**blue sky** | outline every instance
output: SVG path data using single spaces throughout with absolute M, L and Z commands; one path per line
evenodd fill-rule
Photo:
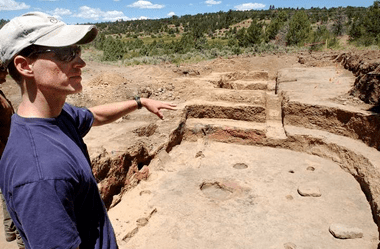
M 250 2 L 246 0 L 190 0 L 188 1 L 170 0 L 80 0 L 0 0 L 0 19 L 4 19 L 8 20 L 27 12 L 36 11 L 41 11 L 53 15 L 69 24 L 82 23 L 90 23 L 110 21 L 114 21 L 120 19 L 126 20 L 141 19 L 153 19 L 166 18 L 175 15 L 180 16 L 189 14 L 194 15 L 200 13 L 211 13 L 220 11 L 237 10 L 264 10 L 269 9 L 270 5 L 277 7 L 309 8 L 314 7 L 321 7 L 358 6 L 367 7 L 373 5 L 374 0 L 364 0 L 360 1 L 356 0 L 293 0 L 289 1 L 277 0 L 258 0 L 258 2 Z

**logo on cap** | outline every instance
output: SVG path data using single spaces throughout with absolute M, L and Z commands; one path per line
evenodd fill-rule
M 51 23 L 58 23 L 59 21 L 57 18 L 53 17 L 48 17 Z

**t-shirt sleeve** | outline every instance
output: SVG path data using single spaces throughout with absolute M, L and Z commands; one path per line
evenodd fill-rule
M 88 133 L 91 128 L 94 121 L 94 117 L 91 111 L 86 108 L 83 108 L 75 107 L 67 103 L 64 104 L 63 110 L 72 117 L 79 132 L 82 137 L 83 137 Z
M 27 233 L 25 234 L 31 247 L 40 249 L 53 248 L 77 248 L 81 242 L 76 225 L 76 219 L 74 211 L 74 201 L 75 199 L 74 188 L 70 182 L 63 180 L 42 180 L 17 187 L 12 198 L 14 199 L 14 207 L 17 214 L 17 218 Z

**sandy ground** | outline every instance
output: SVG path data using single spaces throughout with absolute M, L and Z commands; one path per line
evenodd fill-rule
M 265 148 L 199 141 L 198 143 L 183 143 L 168 154 L 165 163 L 157 170 L 153 171 L 149 179 L 124 196 L 122 202 L 110 211 L 110 216 L 114 223 L 120 243 L 120 248 L 280 248 L 284 248 L 284 244 L 293 243 L 299 248 L 374 248 L 373 243 L 377 241 L 377 228 L 372 219 L 368 203 L 357 182 L 348 174 L 342 171 L 337 164 L 321 158 L 281 149 Z M 343 223 L 363 228 L 366 238 L 358 240 L 337 240 L 327 231 L 332 223 Z M 322 193 L 322 197 L 302 197 L 296 190 L 303 187 L 316 188 Z M 204 157 L 194 158 L 201 148 Z M 127 237 L 135 228 L 139 228 L 132 238 Z M 148 223 L 141 227 L 138 223 L 143 220 Z
M 3 225 L 2 228 L 0 230 L 0 248 L 5 249 L 18 249 L 18 247 L 16 241 L 11 242 L 7 242 L 5 239 L 5 235 Z M 1 208 L 0 216 L 0 220 L 3 221 L 3 216 L 2 207 Z M 0 206 L 1 206 L 3 205 L 1 203 Z M 2 222 L 0 223 L 3 224 Z
M 341 163 L 314 155 L 283 149 L 238 144 L 233 142 L 224 143 L 216 142 L 207 138 L 185 139 L 168 153 L 163 150 L 157 154 L 149 164 L 149 177 L 118 196 L 120 202 L 110 209 L 109 213 L 121 248 L 296 248 L 377 248 L 378 230 L 371 213 L 371 208 L 357 181 L 341 167 Z M 270 55 L 270 56 L 221 59 L 203 62 L 193 65 L 170 65 L 119 67 L 89 61 L 83 72 L 83 93 L 68 98 L 69 102 L 79 106 L 91 106 L 129 99 L 135 94 L 177 104 L 177 111 L 164 111 L 165 119 L 161 120 L 144 110 L 137 111 L 110 125 L 93 128 L 85 138 L 91 157 L 95 158 L 102 154 L 115 159 L 135 144 L 141 142 L 145 143 L 149 151 L 154 151 L 164 143 L 184 112 L 185 108 L 195 101 L 226 107 L 245 108 L 252 102 L 255 108 L 269 109 L 268 100 L 263 97 L 269 89 L 244 90 L 228 89 L 218 90 L 221 84 L 245 85 L 252 72 L 268 72 L 265 79 L 249 79 L 259 89 L 263 80 L 268 84 L 277 83 L 279 76 L 282 81 L 275 90 L 287 92 L 292 101 L 312 105 L 325 105 L 329 107 L 364 112 L 369 107 L 358 100 L 347 97 L 347 93 L 354 81 L 353 75 L 341 66 L 329 60 L 324 60 L 318 65 L 299 64 L 299 55 Z M 270 127 L 268 119 L 274 116 L 273 121 L 281 121 L 281 110 L 273 109 L 260 125 L 239 120 L 219 121 L 225 126 L 238 126 L 264 132 Z M 334 238 L 328 228 L 335 223 L 342 223 L 351 228 L 358 228 L 365 234 L 359 239 L 342 240 Z M 19 104 L 18 89 L 11 80 L 1 87 L 15 106 Z M 219 122 L 215 119 L 209 121 L 202 116 L 192 120 L 188 119 L 188 124 L 203 125 L 209 128 Z M 304 197 L 298 192 L 305 189 L 321 195 L 317 197 Z M 0 248 L 18 248 L 5 243 L 0 234 Z M 280 125 L 281 134 L 285 135 L 284 128 Z

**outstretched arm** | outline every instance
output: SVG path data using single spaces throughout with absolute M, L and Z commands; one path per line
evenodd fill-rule
M 94 121 L 93 126 L 98 126 L 110 123 L 135 110 L 138 108 L 137 102 L 134 100 L 130 100 L 126 101 L 120 102 L 115 103 L 102 105 L 89 108 L 89 110 L 93 113 L 94 117 Z M 140 100 L 143 107 L 144 107 L 151 112 L 157 115 L 161 119 L 163 119 L 163 113 L 159 110 L 163 109 L 174 110 L 176 105 L 162 102 L 156 100 L 145 98 L 141 98 Z

